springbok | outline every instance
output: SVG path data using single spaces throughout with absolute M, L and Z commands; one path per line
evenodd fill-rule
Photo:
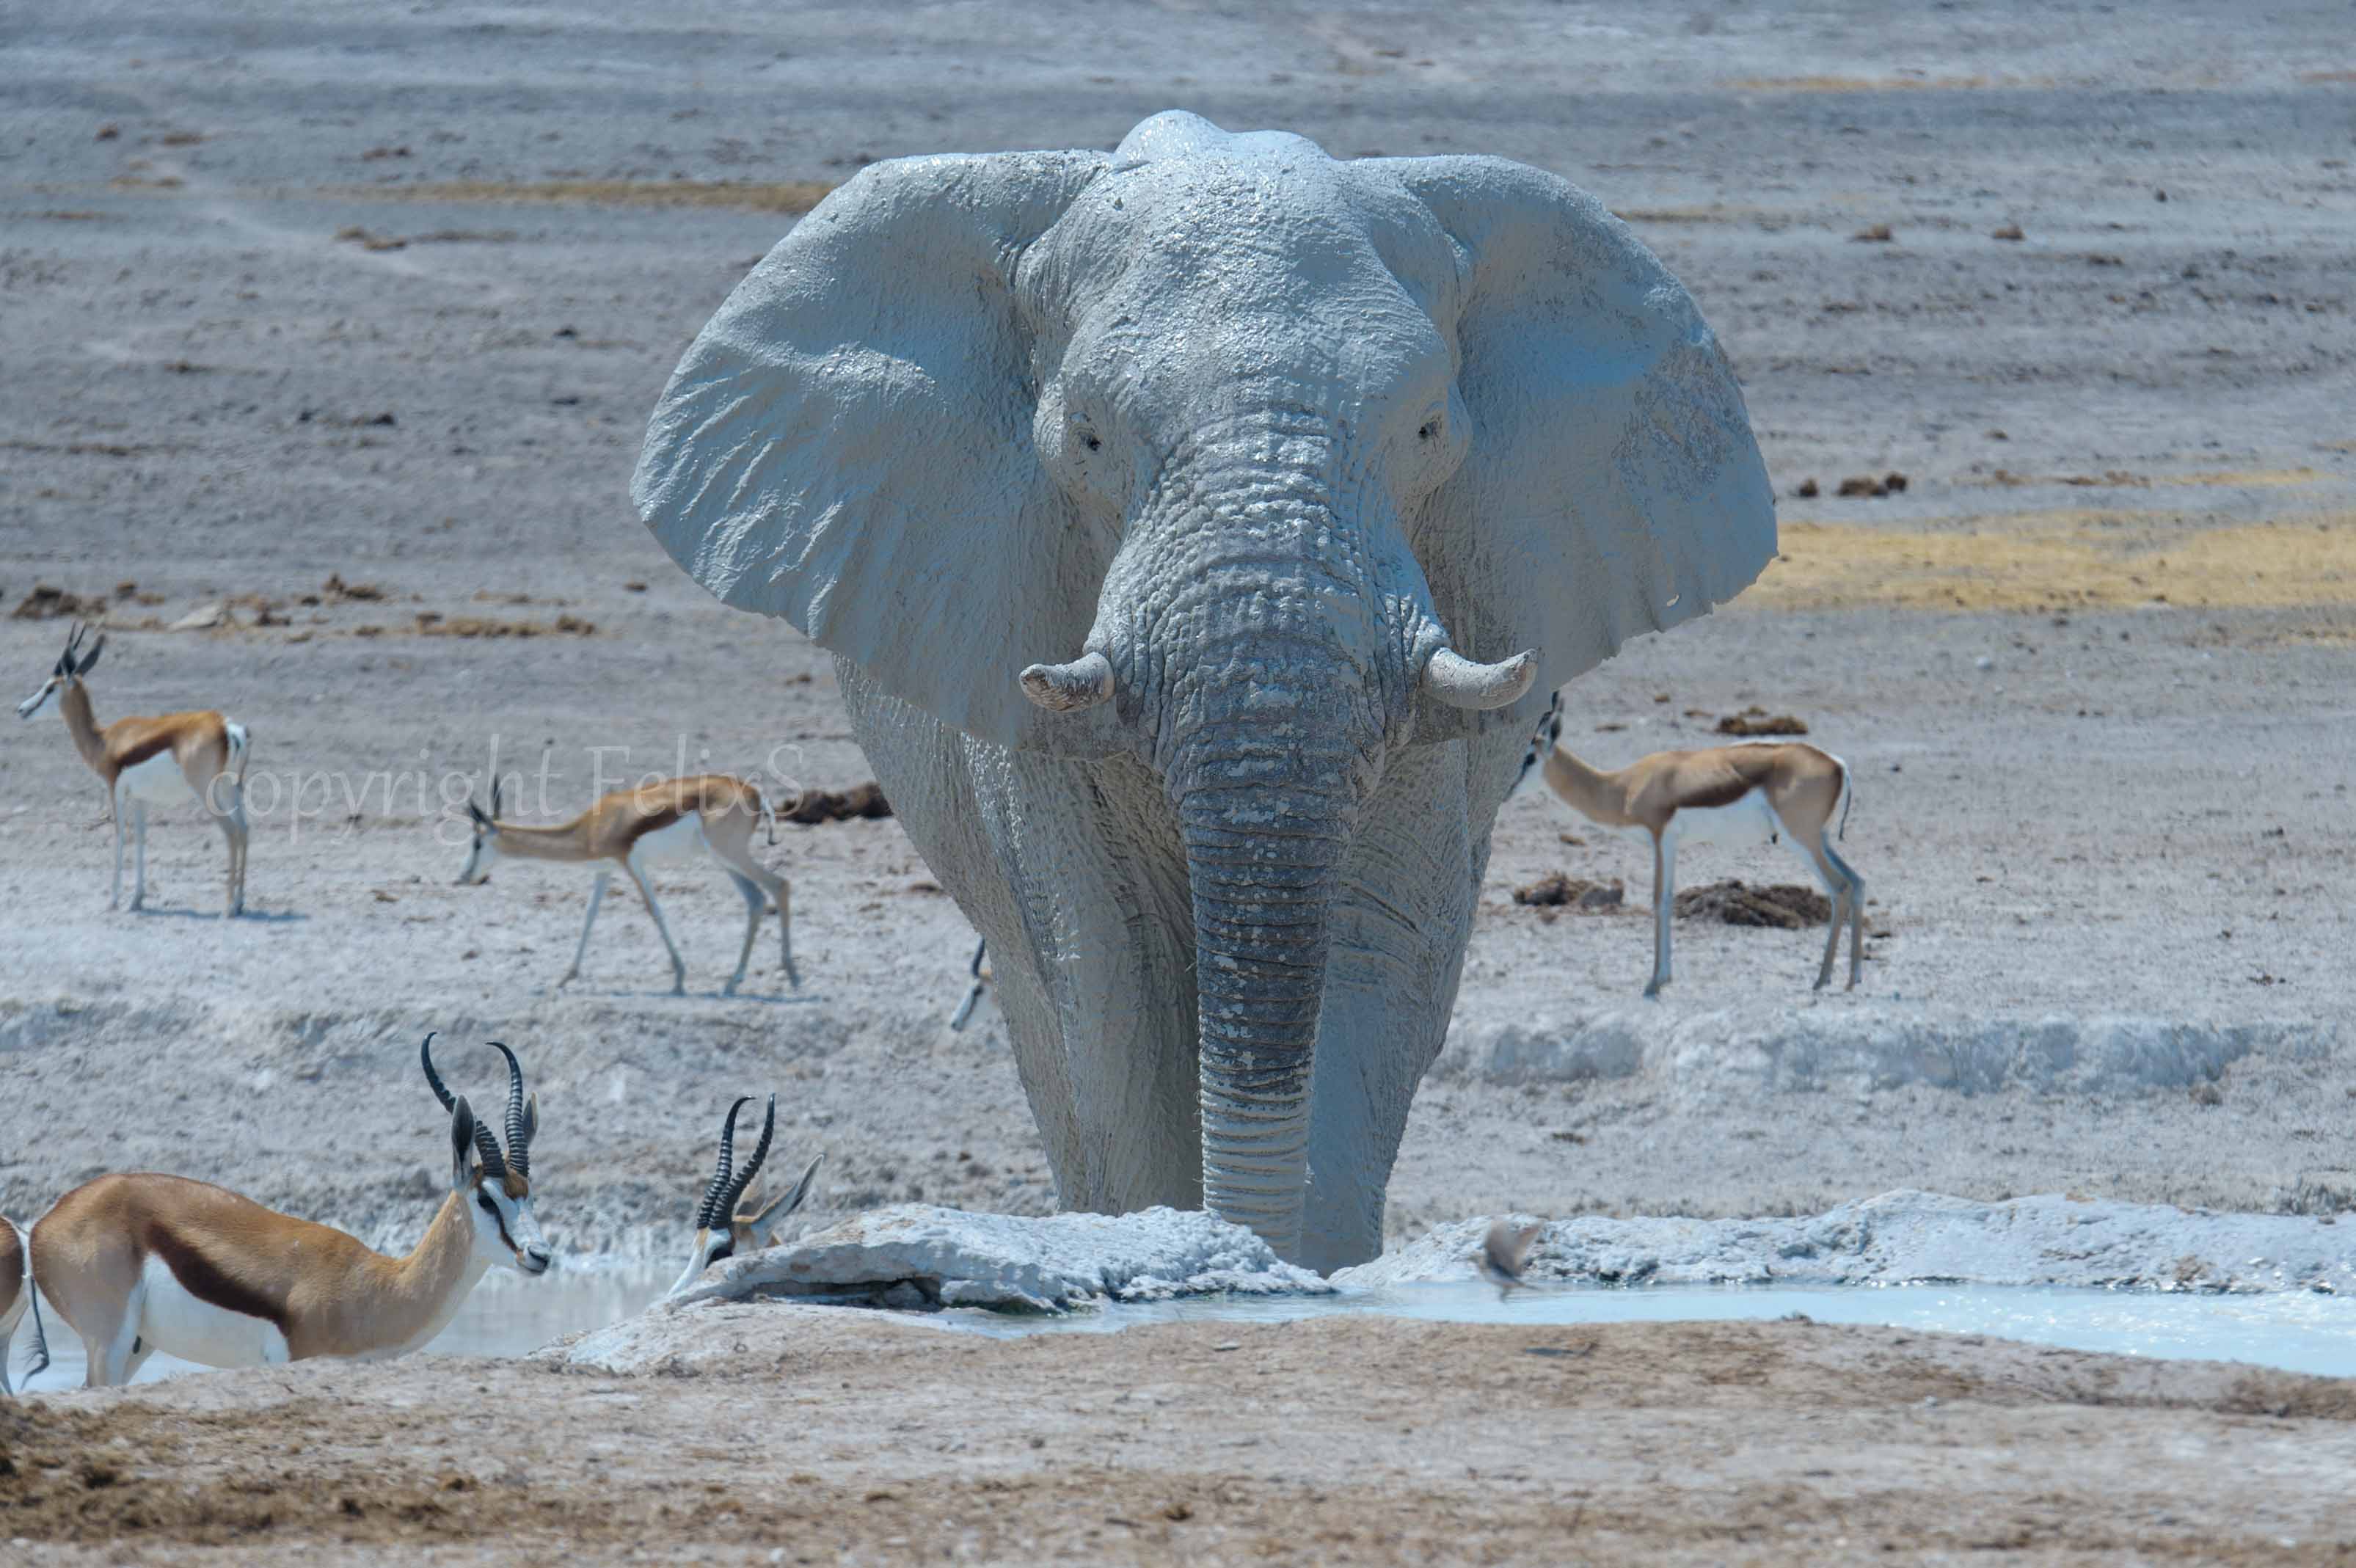
M 673 994 L 683 994 L 685 965 L 665 923 L 644 870 L 652 862 L 687 860 L 706 853 L 726 871 L 747 904 L 747 923 L 737 965 L 723 992 L 732 996 L 744 978 L 767 898 L 774 899 L 780 918 L 782 966 L 790 986 L 799 988 L 790 942 L 790 889 L 787 879 L 769 871 L 752 852 L 755 825 L 766 824 L 769 843 L 776 843 L 776 812 L 758 787 L 732 775 L 702 775 L 662 780 L 605 795 L 568 823 L 553 826 L 526 827 L 499 820 L 499 789 L 494 777 L 487 813 L 468 800 L 473 846 L 458 884 L 480 885 L 498 856 L 598 865 L 576 955 L 559 985 L 577 978 L 596 916 L 616 864 L 630 875 L 669 951 L 674 974 Z
M 147 809 L 197 801 L 222 830 L 229 850 L 227 915 L 233 917 L 243 912 L 249 832 L 241 800 L 250 736 L 244 725 L 209 710 L 119 719 L 102 728 L 97 725 L 84 679 L 98 660 L 106 640 L 103 633 L 78 662 L 76 653 L 86 628 L 76 621 L 61 655 L 42 684 L 16 708 L 21 721 L 36 717 L 53 695 L 79 754 L 105 784 L 114 832 L 114 869 L 110 908 L 120 908 L 126 807 L 135 828 L 136 872 L 131 909 L 143 908 Z
M 103 1176 L 67 1194 L 32 1227 L 33 1278 L 85 1344 L 89 1387 L 126 1383 L 156 1349 L 212 1368 L 242 1368 L 320 1357 L 388 1359 L 416 1350 L 442 1332 L 484 1273 L 495 1263 L 537 1277 L 552 1261 L 531 1207 L 528 1161 L 538 1119 L 536 1098 L 525 1099 L 519 1063 L 502 1044 L 509 1072 L 505 1144 L 447 1090 L 431 1061 L 429 1033 L 419 1056 L 429 1086 L 451 1117 L 451 1189 L 415 1250 L 398 1259 L 380 1254 L 341 1230 L 272 1210 L 221 1187 L 170 1176 L 142 1174 Z
M 769 1098 L 760 1141 L 744 1169 L 732 1175 L 734 1129 L 738 1112 L 752 1098 L 741 1097 L 733 1104 L 724 1122 L 715 1171 L 697 1210 L 693 1248 L 689 1264 L 668 1294 L 676 1296 L 693 1283 L 711 1265 L 738 1252 L 777 1244 L 774 1229 L 765 1240 L 758 1239 L 759 1227 L 792 1215 L 806 1199 L 823 1155 L 812 1159 L 792 1188 L 764 1206 L 755 1192 L 748 1201 L 746 1195 L 766 1157 L 774 1133 L 775 1096 Z
M 49 1358 L 29 1270 L 27 1251 L 23 1233 L 13 1220 L 0 1215 L 0 1397 L 15 1392 L 8 1374 L 14 1334 L 29 1306 L 33 1314 L 37 1360 L 25 1373 L 27 1380 L 48 1368 Z
M 1613 772 L 1596 769 L 1576 757 L 1558 742 L 1561 711 L 1558 694 L 1526 756 L 1523 777 L 1542 757 L 1542 778 L 1557 797 L 1595 823 L 1648 839 L 1654 851 L 1655 962 L 1644 995 L 1654 999 L 1670 980 L 1676 849 L 1684 836 L 1725 846 L 1770 842 L 1787 834 L 1833 900 L 1830 928 L 1815 989 L 1829 983 L 1844 923 L 1850 931 L 1848 989 L 1856 987 L 1860 975 L 1864 880 L 1834 850 L 1828 831 L 1837 812 L 1844 832 L 1851 783 L 1849 768 L 1839 757 L 1803 743 L 1753 742 L 1715 748 L 1655 753 Z

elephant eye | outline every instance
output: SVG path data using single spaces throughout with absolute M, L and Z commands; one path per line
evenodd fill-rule
M 1418 436 L 1419 440 L 1428 441 L 1432 437 L 1436 429 L 1436 422 L 1427 422 L 1419 428 Z
M 1091 433 L 1083 436 L 1085 446 L 1091 452 L 1098 451 L 1101 446 L 1100 438 Z

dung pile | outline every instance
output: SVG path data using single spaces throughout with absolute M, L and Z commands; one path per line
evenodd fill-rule
M 1574 877 L 1558 871 L 1549 873 L 1534 882 L 1515 888 L 1512 896 L 1515 904 L 1544 908 L 1567 907 L 1580 911 L 1597 912 L 1620 908 L 1624 901 L 1624 885 L 1618 879 L 1600 883 Z
M 885 819 L 893 816 L 893 810 L 877 783 L 871 781 L 844 791 L 819 789 L 803 790 L 790 807 L 779 812 L 782 820 L 803 825 L 816 825 L 841 821 Z
M 1800 736 L 1809 733 L 1807 724 L 1803 720 L 1792 714 L 1770 714 L 1765 709 L 1753 705 L 1740 714 L 1722 716 L 1716 725 L 1716 733 L 1736 736 Z
M 1796 929 L 1826 923 L 1831 918 L 1830 899 L 1815 890 L 1800 885 L 1778 885 L 1752 887 L 1735 878 L 1679 891 L 1675 898 L 1675 913 L 1678 918 L 1715 919 L 1730 925 Z

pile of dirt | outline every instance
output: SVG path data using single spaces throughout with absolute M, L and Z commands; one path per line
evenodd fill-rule
M 1735 878 L 1679 891 L 1674 902 L 1676 918 L 1715 919 L 1730 925 L 1796 929 L 1827 923 L 1831 916 L 1830 900 L 1817 890 L 1795 884 L 1751 887 Z
M 893 817 L 893 810 L 876 782 L 869 781 L 844 791 L 812 789 L 803 791 L 790 806 L 779 811 L 782 820 L 803 825 L 818 825 L 829 822 L 855 820 L 878 820 Z
M 1716 726 L 1717 733 L 1735 736 L 1803 736 L 1808 733 L 1808 726 L 1804 720 L 1790 714 L 1772 715 L 1762 708 L 1753 705 L 1740 714 L 1721 716 Z
M 76 618 L 95 618 L 103 617 L 108 602 L 101 596 L 81 596 L 49 585 L 37 585 L 12 611 L 12 618 L 28 620 Z
M 596 633 L 596 624 L 569 613 L 560 614 L 552 625 L 530 621 L 511 621 L 471 615 L 449 616 L 440 612 L 422 611 L 416 614 L 416 629 L 420 636 L 468 639 L 533 638 L 552 635 L 591 636 Z
M 348 583 L 337 574 L 331 574 L 323 585 L 318 596 L 305 596 L 302 601 L 306 605 L 315 605 L 323 601 L 333 604 L 358 602 L 382 602 L 388 597 L 386 591 L 377 585 L 365 583 Z
M 1576 878 L 1558 871 L 1546 875 L 1535 882 L 1515 888 L 1512 896 L 1515 904 L 1546 908 L 1567 907 L 1584 912 L 1601 912 L 1620 908 L 1624 901 L 1624 885 L 1617 878 L 1606 883 Z

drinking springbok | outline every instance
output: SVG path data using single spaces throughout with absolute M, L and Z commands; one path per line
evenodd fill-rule
M 79 661 L 76 655 L 86 627 L 76 621 L 61 655 L 42 684 L 16 708 L 20 720 L 30 720 L 54 697 L 79 754 L 104 783 L 114 830 L 114 870 L 110 908 L 120 907 L 126 810 L 135 828 L 136 868 L 132 910 L 142 908 L 145 896 L 145 854 L 148 809 L 197 801 L 222 830 L 229 849 L 227 915 L 243 912 L 249 831 L 241 800 L 250 736 L 244 725 L 209 710 L 119 719 L 101 728 L 97 724 L 84 678 L 96 664 L 106 640 L 103 633 Z
M 669 933 L 645 873 L 647 865 L 708 854 L 726 871 L 747 904 L 746 928 L 737 965 L 723 992 L 732 996 L 744 977 L 768 897 L 780 914 L 782 967 L 791 987 L 799 988 L 790 948 L 790 885 L 762 864 L 751 850 L 754 828 L 765 822 L 771 845 L 776 841 L 775 811 L 757 787 L 737 777 L 714 774 L 667 779 L 605 795 L 570 822 L 552 826 L 525 826 L 500 820 L 499 781 L 494 777 L 487 813 L 468 800 L 473 846 L 458 884 L 477 886 L 487 878 L 492 862 L 500 856 L 598 865 L 573 961 L 558 984 L 576 979 L 615 865 L 633 879 L 669 952 L 674 973 L 673 994 L 684 994 L 684 962 Z
M 172 1176 L 142 1174 L 103 1176 L 68 1193 L 31 1229 L 33 1279 L 85 1344 L 88 1387 L 124 1384 L 157 1349 L 209 1367 L 245 1368 L 320 1357 L 389 1359 L 415 1350 L 441 1333 L 483 1273 L 495 1263 L 536 1277 L 552 1262 L 530 1204 L 530 1153 L 538 1121 L 536 1097 L 525 1098 L 520 1064 L 503 1044 L 509 1074 L 505 1146 L 444 1083 L 431 1061 L 429 1033 L 419 1056 L 428 1085 L 451 1118 L 451 1189 L 417 1247 L 402 1258 L 384 1257 L 339 1230 L 278 1212 L 220 1187 Z
M 806 1199 L 823 1155 L 813 1158 L 792 1188 L 763 1206 L 757 1194 L 746 1197 L 767 1155 L 774 1133 L 775 1096 L 771 1095 L 758 1144 L 742 1172 L 732 1173 L 734 1129 L 738 1113 L 752 1097 L 741 1097 L 731 1106 L 723 1124 L 715 1171 L 696 1212 L 694 1241 L 689 1264 L 668 1294 L 675 1296 L 691 1285 L 712 1264 L 738 1252 L 777 1244 L 774 1230 L 764 1240 L 756 1239 L 760 1226 L 789 1217 Z
M 1580 759 L 1559 743 L 1560 701 L 1558 696 L 1525 757 L 1524 776 L 1542 759 L 1542 778 L 1558 799 L 1597 824 L 1648 839 L 1654 852 L 1655 962 L 1644 995 L 1655 999 L 1671 978 L 1671 935 L 1676 845 L 1684 836 L 1728 846 L 1772 841 L 1786 833 L 1832 899 L 1830 928 L 1815 989 L 1822 989 L 1830 980 L 1844 922 L 1850 929 L 1848 988 L 1856 987 L 1860 975 L 1864 880 L 1834 850 L 1828 831 L 1837 812 L 1845 830 L 1851 776 L 1843 759 L 1805 744 L 1764 742 L 1649 755 L 1616 771 L 1601 771 Z

